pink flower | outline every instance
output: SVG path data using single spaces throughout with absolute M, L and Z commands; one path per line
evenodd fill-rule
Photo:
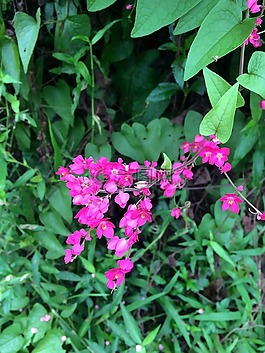
M 72 254 L 76 256 L 80 255 L 80 254 L 84 249 L 84 245 L 76 244 L 74 246 L 73 244 L 72 250 Z
M 116 196 L 114 200 L 121 208 L 125 208 L 126 205 L 130 197 L 131 196 L 127 193 L 125 193 L 121 190 L 120 190 L 118 195 Z
M 97 228 L 96 234 L 100 240 L 103 234 L 106 238 L 112 238 L 114 234 L 114 232 L 113 228 L 115 228 L 114 224 L 106 219 L 102 219 L 99 224 Z
M 105 272 L 105 275 L 108 280 L 107 285 L 108 288 L 113 289 L 120 285 L 124 280 L 125 274 L 126 273 L 130 272 L 134 265 L 133 264 L 128 257 L 127 259 L 123 260 L 119 260 L 117 263 L 119 267 L 117 268 L 110 269 L 109 271 Z
M 260 108 L 263 110 L 265 110 L 265 100 L 261 100 L 260 103 Z
M 247 6 L 249 9 L 251 13 L 256 13 L 260 11 L 260 5 L 257 5 L 257 0 L 247 0 Z
M 119 238 L 118 236 L 113 236 L 108 242 L 108 249 L 115 250 L 115 255 L 119 257 L 125 256 L 124 255 L 124 253 L 128 251 L 130 247 L 129 241 L 123 238 Z
M 132 4 L 127 4 L 129 5 L 126 5 L 125 9 L 126 7 L 126 10 L 131 10 L 133 6 Z
M 259 34 L 257 33 L 258 29 L 256 28 L 254 28 L 249 37 L 246 39 L 245 43 L 247 46 L 250 42 L 255 48 L 262 46 L 262 42 L 261 42 Z
M 257 217 L 258 221 L 259 220 L 265 221 L 265 212 L 261 213 L 263 214 L 258 214 Z
M 177 219 L 181 216 L 182 212 L 180 209 L 180 208 L 177 207 L 173 209 L 171 213 L 171 216 L 175 217 Z
M 260 26 L 262 24 L 263 20 L 261 18 L 257 18 L 255 22 L 256 27 L 257 26 Z
M 209 160 L 210 165 L 211 164 L 215 164 L 218 167 L 222 167 L 224 163 L 228 160 L 228 156 L 230 152 L 230 149 L 225 147 L 219 149 L 213 150 L 213 152 Z
M 70 245 L 79 244 L 82 236 L 84 236 L 88 233 L 83 229 L 82 229 L 79 231 L 77 230 L 73 233 L 69 235 L 66 241 L 66 243 Z
M 230 163 L 226 162 L 220 169 L 221 173 L 227 172 L 231 170 L 232 167 Z
M 131 260 L 129 259 L 131 258 L 127 258 L 127 259 L 117 261 L 118 266 L 126 273 L 131 271 L 131 270 L 134 266 Z
M 243 185 L 239 185 L 237 188 L 237 190 L 242 191 L 243 191 L 244 188 Z
M 65 255 L 64 259 L 65 263 L 66 264 L 70 262 L 72 262 L 72 250 L 70 249 L 66 249 L 65 251 Z
M 61 176 L 60 180 L 66 180 L 65 177 L 65 176 L 69 174 L 69 170 L 68 169 L 64 167 L 60 167 L 56 173 L 54 173 Z
M 116 182 L 109 180 L 111 181 L 107 181 L 104 186 L 104 191 L 105 189 L 108 193 L 112 194 L 117 191 L 117 187 Z
M 222 211 L 226 211 L 229 207 L 231 211 L 237 214 L 239 213 L 239 203 L 242 203 L 242 200 L 239 198 L 238 198 L 236 194 L 226 194 L 221 198 L 218 200 L 223 202 L 222 209 Z

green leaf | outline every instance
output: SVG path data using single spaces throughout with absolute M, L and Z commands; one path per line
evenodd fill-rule
M 213 8 L 203 22 L 190 48 L 185 68 L 184 77 L 185 81 L 191 78 L 199 71 L 210 63 L 223 56 L 240 46 L 246 39 L 249 36 L 255 25 L 255 18 L 251 18 L 245 19 L 242 23 L 242 11 L 240 6 L 236 3 L 230 0 L 222 0 Z
M 195 137 L 198 133 L 200 124 L 202 120 L 202 115 L 195 111 L 191 110 L 187 113 L 187 114 L 185 118 L 184 125 L 184 130 L 185 140 L 188 141 L 193 141 Z
M 161 170 L 162 169 L 169 171 L 172 171 L 172 163 L 168 156 L 164 153 L 163 152 L 163 156 L 164 160 L 161 166 Z
M 125 306 L 121 303 L 120 306 L 121 306 L 121 310 L 124 321 L 124 323 L 127 329 L 129 334 L 133 341 L 137 344 L 141 344 L 142 340 L 142 336 L 137 322 L 130 313 Z
M 48 86 L 44 87 L 43 92 L 44 98 L 51 109 L 53 109 L 55 113 L 59 115 L 68 127 L 73 125 L 74 118 L 72 112 L 71 113 L 72 102 L 69 85 L 63 80 L 59 80 L 56 86 Z
M 212 248 L 216 254 L 220 256 L 221 258 L 229 263 L 234 267 L 235 267 L 235 264 L 227 253 L 218 243 L 214 241 L 210 241 L 209 243 Z
M 198 4 L 202 0 L 165 0 L 162 2 L 159 0 L 142 0 L 137 2 L 136 14 L 135 23 L 131 35 L 133 37 L 140 37 L 145 36 L 152 33 L 165 26 L 172 23 L 177 19 L 181 17 L 187 13 L 191 9 Z
M 249 89 L 249 90 L 254 92 L 261 96 L 264 100 L 265 98 L 265 52 L 259 51 L 255 51 L 252 55 L 249 61 L 248 66 L 248 74 L 243 74 L 238 77 L 237 80 L 243 87 Z
M 220 76 L 214 72 L 207 68 L 203 68 L 203 73 L 207 90 L 207 91 L 212 107 L 214 107 L 225 93 L 231 88 L 231 85 L 227 82 Z M 236 106 L 237 108 L 243 106 L 245 103 L 243 98 L 239 91 L 237 97 L 237 101 Z
M 108 30 L 116 23 L 121 21 L 119 20 L 115 20 L 111 22 L 106 25 L 105 27 L 98 31 L 97 32 L 93 38 L 92 37 L 91 44 L 93 45 L 95 44 L 103 37 L 107 30 Z M 115 1 L 117 0 L 113 0 Z
M 69 232 L 65 226 L 59 213 L 58 213 L 54 210 L 53 212 L 49 211 L 45 213 L 41 213 L 40 215 L 40 219 L 42 223 L 46 226 L 47 230 L 50 230 L 55 233 L 63 235 L 68 236 L 70 232 Z
M 64 248 L 53 233 L 49 232 L 49 230 L 37 232 L 36 231 L 35 236 L 36 240 L 45 248 L 48 250 L 46 257 L 48 259 L 56 259 L 65 255 L 65 251 Z M 70 233 L 69 231 L 68 234 Z
M 146 99 L 146 102 L 159 102 L 167 99 L 171 97 L 174 93 L 180 89 L 178 85 L 174 83 L 160 83 L 148 96 Z
M 89 261 L 81 256 L 78 257 L 80 258 L 83 265 L 86 270 L 91 273 L 95 273 L 96 271 L 94 265 Z
M 4 65 L 5 73 L 9 75 L 15 80 L 19 82 L 20 80 L 20 62 L 18 49 L 17 45 L 13 39 L 9 38 L 6 37 L 1 47 L 1 57 L 3 65 Z M 19 84 L 14 83 L 14 87 L 17 94 L 19 90 Z
M 103 9 L 108 7 L 113 4 L 116 0 L 86 0 L 87 2 L 87 7 L 88 11 L 93 12 L 99 11 Z
M 114 132 L 112 135 L 112 142 L 115 149 L 123 155 L 127 156 L 142 163 L 147 159 L 153 161 L 157 161 L 161 153 L 166 153 L 171 160 L 177 160 L 179 155 L 178 148 L 181 144 L 181 127 L 175 124 L 173 124 L 166 118 L 152 120 L 146 127 L 139 123 L 135 123 L 131 126 L 125 123 L 121 128 L 121 132 Z
M 71 197 L 70 197 L 68 188 L 63 184 L 59 184 L 59 186 L 51 188 L 51 195 L 48 199 L 53 208 L 69 223 L 71 223 L 73 215 L 72 214 L 72 207 Z
M 29 62 L 31 58 L 37 40 L 40 27 L 40 7 L 36 14 L 36 22 L 34 18 L 23 12 L 16 12 L 14 19 L 14 26 L 18 43 L 19 52 L 23 67 L 25 73 L 27 73 Z
M 212 9 L 220 0 L 203 0 L 200 2 L 188 12 L 183 16 L 180 18 L 173 33 L 174 35 L 178 35 L 184 33 L 185 33 L 201 25 L 206 16 L 207 16 Z
M 29 170 L 27 170 L 23 175 L 19 177 L 13 185 L 12 188 L 21 187 L 19 186 L 24 186 L 26 183 L 27 182 L 35 175 L 36 171 L 37 170 L 31 169 Z
M 71 305 L 67 304 L 67 308 L 62 311 L 61 313 L 61 317 L 66 318 L 72 315 L 74 312 L 77 306 L 77 302 L 75 303 L 74 303 Z
M 49 118 L 48 119 L 49 132 L 50 136 L 52 145 L 54 152 L 54 171 L 56 172 L 62 163 L 62 157 L 60 149 L 56 140 L 54 136 L 53 130 L 52 129 L 52 125 Z
M 79 14 L 67 17 L 65 20 L 56 22 L 55 37 L 54 47 L 55 51 L 59 51 L 66 52 L 70 54 L 76 54 L 79 49 L 83 48 L 86 45 L 81 39 L 71 40 L 75 37 L 80 36 L 84 36 L 89 37 L 91 30 L 91 25 L 89 16 L 86 14 Z
M 21 334 L 21 328 L 19 324 L 15 323 L 3 330 L 1 334 L 0 335 L 0 352 L 7 353 L 15 353 L 21 351 L 22 348 L 24 343 L 24 340 Z
M 241 317 L 241 312 L 237 311 L 233 312 L 229 312 L 229 311 L 227 312 L 219 312 L 205 313 L 198 315 L 197 314 L 194 318 L 195 320 L 204 321 L 232 321 L 239 320 Z
M 112 154 L 111 147 L 108 143 L 102 146 L 96 146 L 96 145 L 88 142 L 85 148 L 85 155 L 87 158 L 91 156 L 96 160 L 103 156 L 104 156 L 109 159 L 111 159 Z
M 62 335 L 63 335 L 61 331 L 55 328 L 51 330 L 46 334 L 46 335 L 37 345 L 33 350 L 32 353 L 51 353 L 51 347 L 54 352 L 59 353 L 63 353 L 67 352 L 61 347 L 63 343 L 61 339 Z
M 203 119 L 200 125 L 200 134 L 207 136 L 212 134 L 216 135 L 220 140 L 223 143 L 227 142 L 231 136 L 234 120 L 238 90 L 238 83 L 230 88 L 221 98 L 218 102 L 206 115 Z
M 143 341 L 142 344 L 144 346 L 146 346 L 152 343 L 155 339 L 161 326 L 160 324 L 159 326 L 157 326 L 154 330 L 150 331 Z

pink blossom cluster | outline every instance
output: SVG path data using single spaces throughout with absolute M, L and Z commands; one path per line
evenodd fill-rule
M 171 170 L 158 169 L 156 162 L 145 161 L 142 167 L 136 161 L 126 164 L 120 157 L 117 162 L 110 162 L 106 157 L 102 157 L 95 161 L 92 157 L 84 158 L 80 155 L 73 159 L 73 163 L 68 168 L 60 167 L 56 174 L 60 175 L 60 180 L 65 181 L 72 199 L 73 205 L 82 206 L 75 216 L 80 224 L 87 227 L 86 231 L 83 227 L 69 235 L 65 242 L 72 247 L 65 251 L 65 263 L 71 262 L 84 250 L 85 242 L 91 240 L 91 231 L 93 231 L 100 240 L 103 236 L 107 241 L 107 248 L 114 251 L 116 256 L 125 259 L 117 261 L 118 267 L 110 269 L 105 273 L 108 288 L 114 289 L 124 281 L 126 273 L 131 272 L 133 265 L 130 256 L 132 246 L 138 241 L 144 225 L 152 222 L 152 205 L 150 188 L 155 185 L 159 185 L 165 197 L 174 197 L 176 190 L 183 188 L 187 180 L 191 180 L 193 176 L 192 168 L 196 159 L 200 157 L 203 163 L 208 163 L 219 168 L 220 172 L 225 174 L 232 169 L 228 159 L 230 148 L 220 147 L 220 140 L 213 135 L 208 139 L 198 134 L 192 143 L 182 142 L 181 148 L 184 154 L 180 158 L 181 162 L 174 162 Z M 235 194 L 227 194 L 219 199 L 222 203 L 222 211 L 229 209 L 235 213 L 239 213 L 239 205 L 243 201 Z M 108 211 L 112 199 L 125 212 L 118 223 L 114 224 L 108 216 Z M 171 210 L 171 215 L 177 219 L 182 215 L 183 208 L 177 206 Z M 265 220 L 265 214 L 259 211 L 256 217 L 260 220 Z M 240 195 L 243 187 L 239 186 L 236 190 Z M 117 226 L 120 230 L 118 235 L 113 231 Z M 134 196 L 132 201 L 130 197 L 131 192 Z M 140 174 L 143 180 L 137 179 Z
M 259 34 L 257 26 L 259 26 L 262 24 L 263 20 L 259 17 L 258 17 L 255 22 L 256 27 L 253 30 L 248 38 L 246 39 L 245 44 L 248 45 L 249 43 L 253 45 L 255 49 L 262 46 L 262 42 Z M 258 5 L 258 1 L 256 0 L 247 0 L 247 6 L 251 14 L 252 13 L 256 13 L 260 12 L 261 6 L 262 5 Z

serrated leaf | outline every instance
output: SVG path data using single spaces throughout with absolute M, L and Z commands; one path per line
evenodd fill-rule
M 18 43 L 19 52 L 23 67 L 25 73 L 27 73 L 29 63 L 37 40 L 40 27 L 40 7 L 36 14 L 36 22 L 34 18 L 23 12 L 16 12 L 14 20 L 14 26 L 17 39 Z
M 258 94 L 264 99 L 265 99 L 265 53 L 260 51 L 255 51 L 252 55 L 249 61 L 248 66 L 248 74 L 243 74 L 238 77 L 237 80 L 243 87 L 248 89 Z
M 202 0 L 165 0 L 162 2 L 159 0 L 142 0 L 137 2 L 135 23 L 131 35 L 133 37 L 138 37 L 145 36 L 152 33 L 157 30 L 167 25 L 172 23 L 179 18 L 185 14 L 197 4 Z
M 231 87 L 231 85 L 227 82 L 220 76 L 214 72 L 207 68 L 203 68 L 203 73 L 207 90 L 208 95 L 212 106 L 213 107 L 217 104 L 220 99 Z M 237 99 L 236 106 L 237 108 L 243 106 L 245 102 L 239 91 L 237 94 Z
M 87 7 L 88 11 L 93 12 L 99 11 L 103 9 L 108 7 L 113 4 L 116 0 L 87 0 Z
M 176 27 L 173 33 L 174 35 L 178 35 L 184 33 L 185 33 L 201 25 L 206 16 L 207 16 L 212 9 L 220 0 L 203 0 L 199 3 L 187 13 L 183 16 L 182 16 L 178 22 Z
M 185 68 L 184 77 L 185 81 L 191 78 L 199 71 L 215 60 L 222 57 L 238 47 L 247 39 L 255 25 L 255 18 L 249 18 L 242 21 L 242 13 L 241 6 L 230 0 L 222 0 L 213 8 L 203 22 L 190 48 Z
M 200 134 L 207 136 L 214 134 L 219 138 L 222 143 L 224 143 L 228 141 L 231 135 L 234 121 L 234 117 L 236 108 L 236 104 L 238 89 L 239 84 L 235 84 L 224 94 L 218 102 L 206 115 L 203 119 L 200 125 Z

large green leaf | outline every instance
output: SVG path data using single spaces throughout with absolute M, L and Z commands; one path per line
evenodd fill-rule
M 25 73 L 27 72 L 29 63 L 31 57 L 37 40 L 40 27 L 40 7 L 36 14 L 36 22 L 34 18 L 23 12 L 16 12 L 14 20 L 14 26 L 18 43 L 19 52 L 23 67 Z
M 220 0 L 203 0 L 200 2 L 193 8 L 183 16 L 180 18 L 174 31 L 174 35 L 178 35 L 184 33 L 185 33 L 201 25 L 201 24 L 205 18 L 212 9 Z
M 258 94 L 263 98 L 265 99 L 265 52 L 259 51 L 255 51 L 252 55 L 248 64 L 248 74 L 243 74 L 238 77 L 237 80 L 242 86 Z
M 45 213 L 41 213 L 40 216 L 40 220 L 46 228 L 46 230 L 49 230 L 57 234 L 68 236 L 70 232 L 68 230 L 65 226 L 61 217 L 60 214 L 53 210 L 53 212 L 49 211 Z
M 56 237 L 53 233 L 49 232 L 49 229 L 46 229 L 44 233 L 44 231 L 38 232 L 35 233 L 35 237 L 38 242 L 45 248 L 48 250 L 46 257 L 48 259 L 56 259 L 60 257 L 64 256 L 65 252 L 63 247 Z M 70 234 L 70 232 L 67 233 Z
M 66 124 L 67 126 L 71 125 L 72 127 L 74 118 L 71 111 L 72 103 L 72 101 L 70 93 L 70 89 L 67 83 L 63 80 L 59 80 L 56 86 L 48 86 L 44 87 L 43 92 L 44 97 L 50 108 L 54 110 L 55 113 L 59 115 Z
M 134 342 L 139 344 L 140 343 L 142 342 L 142 336 L 137 322 L 132 315 L 125 306 L 121 303 L 121 310 L 125 325 L 128 331 L 130 336 Z
M 62 343 L 61 336 L 62 338 L 62 332 L 55 328 L 51 330 L 46 334 L 46 335 L 38 344 L 33 350 L 32 353 L 51 353 L 51 348 L 53 352 L 59 353 L 63 353 L 67 352 L 62 348 L 63 341 Z
M 5 329 L 3 331 L 0 335 L 0 352 L 7 353 L 15 353 L 20 351 L 21 350 L 24 343 L 24 340 L 21 334 L 21 329 L 20 325 L 16 323 L 17 324 L 13 324 Z
M 159 0 L 142 0 L 137 2 L 136 15 L 135 23 L 131 35 L 133 37 L 138 37 L 145 36 L 173 22 L 185 14 L 191 9 L 198 4 L 202 0 L 165 0 L 162 2 Z
M 203 68 L 203 73 L 207 90 L 208 95 L 212 106 L 213 107 L 217 104 L 220 99 L 231 87 L 231 85 L 227 82 L 220 76 L 214 72 L 207 68 Z M 238 92 L 236 107 L 240 107 L 244 105 L 244 100 L 241 94 Z
M 249 36 L 255 25 L 255 18 L 251 18 L 245 19 L 242 23 L 242 15 L 241 6 L 231 0 L 222 0 L 213 8 L 203 22 L 191 46 L 187 59 L 184 75 L 184 80 L 187 80 L 195 75 L 200 70 L 205 67 L 210 63 L 223 56 L 240 46 L 246 39 Z
M 51 194 L 48 199 L 54 209 L 69 223 L 71 223 L 73 215 L 72 214 L 72 210 L 71 205 L 72 205 L 71 201 L 71 197 L 70 197 L 68 188 L 66 188 L 64 184 L 60 184 L 60 185 L 51 189 Z
M 113 4 L 116 0 L 86 0 L 87 4 L 87 7 L 88 11 L 93 12 L 95 12 L 103 9 L 108 7 Z
M 231 136 L 234 120 L 238 90 L 238 83 L 230 88 L 221 98 L 218 102 L 206 115 L 202 121 L 200 127 L 200 133 L 205 136 L 208 136 L 213 134 L 217 136 L 220 140 L 223 143 L 227 142 Z
M 142 163 L 146 159 L 154 161 L 157 161 L 161 153 L 166 153 L 171 160 L 177 160 L 179 154 L 178 149 L 181 143 L 180 139 L 181 135 L 181 127 L 172 123 L 166 118 L 152 120 L 146 127 L 139 123 L 135 123 L 131 126 L 125 123 L 121 128 L 121 132 L 114 132 L 112 135 L 112 141 L 115 149 L 123 155 L 130 157 Z
M 20 81 L 20 62 L 18 49 L 17 45 L 13 39 L 9 38 L 6 37 L 3 42 L 1 46 L 1 57 L 3 65 L 4 65 L 5 73 L 9 75 L 14 79 L 17 81 Z M 17 94 L 19 90 L 19 84 L 15 83 L 14 82 L 14 87 L 16 91 Z

